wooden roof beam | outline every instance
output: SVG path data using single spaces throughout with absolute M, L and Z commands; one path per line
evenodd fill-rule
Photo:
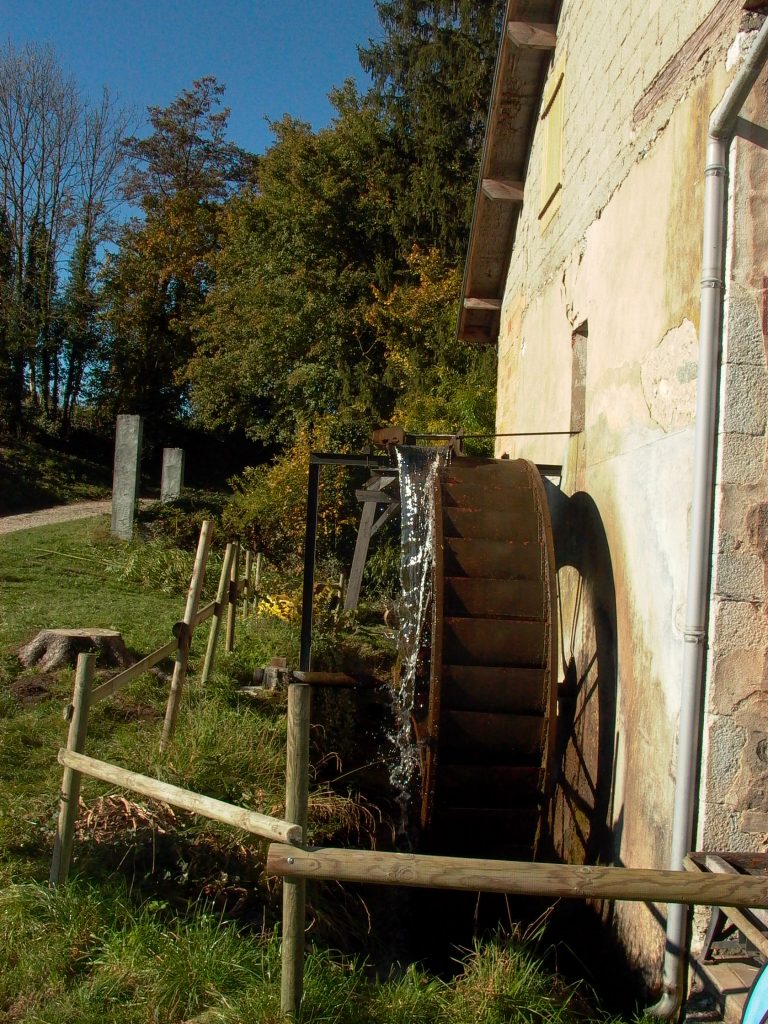
M 518 21 L 512 21 L 507 24 L 507 35 L 516 46 L 545 50 L 554 50 L 556 43 L 556 25 Z
M 486 345 L 495 344 L 497 335 L 489 328 L 481 325 L 469 324 L 465 324 L 459 328 L 458 334 L 459 340 L 482 345 Z
M 502 298 L 471 296 L 466 296 L 463 303 L 465 309 L 474 310 L 497 311 L 501 309 L 502 303 Z
M 524 186 L 522 182 L 508 179 L 500 179 L 484 178 L 482 181 L 482 191 L 488 198 L 495 201 L 499 200 L 513 202 L 522 202 L 524 194 Z

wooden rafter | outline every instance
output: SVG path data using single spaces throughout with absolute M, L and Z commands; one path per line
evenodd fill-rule
M 524 195 L 524 186 L 522 182 L 513 180 L 503 179 L 484 178 L 482 181 L 482 192 L 490 199 L 494 201 L 500 201 L 522 202 Z
M 507 26 L 507 35 L 516 46 L 547 50 L 553 50 L 556 45 L 556 25 L 550 24 L 533 23 L 521 21 L 510 21 Z

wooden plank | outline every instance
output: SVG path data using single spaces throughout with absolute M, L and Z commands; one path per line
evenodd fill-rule
M 479 540 L 460 538 L 445 538 L 445 573 L 450 576 L 468 576 L 501 579 L 542 579 L 542 553 L 538 542 L 523 543 L 515 541 Z
M 51 885 L 63 884 L 67 881 L 71 860 L 75 825 L 78 812 L 81 778 L 80 772 L 68 765 L 64 771 L 60 796 L 60 805 L 49 880 Z M 72 706 L 73 712 L 68 731 L 67 752 L 82 752 L 85 745 L 96 657 L 94 653 L 81 653 L 78 657 Z
M 225 653 L 231 653 L 234 647 L 237 611 L 237 602 L 239 595 L 239 586 L 238 582 L 239 570 L 240 548 L 239 543 L 235 542 L 233 559 L 230 571 L 230 583 L 227 608 L 227 613 L 225 633 Z
M 355 492 L 356 499 L 361 502 L 373 502 L 377 504 L 391 504 L 397 500 L 391 495 L 378 489 L 357 489 Z
M 194 617 L 191 625 L 193 629 L 215 615 L 217 608 L 217 601 L 212 601 L 207 604 L 199 608 Z
M 481 187 L 484 194 L 493 201 L 518 202 L 522 202 L 524 197 L 524 182 L 507 179 L 503 179 L 483 178 Z
M 228 543 L 225 550 L 225 554 L 222 564 L 215 606 L 215 611 L 209 634 L 204 664 L 201 676 L 201 686 L 206 684 L 214 667 L 216 652 L 223 613 L 224 605 L 234 552 L 234 547 L 233 543 Z M 260 565 L 257 560 L 257 573 Z
M 372 538 L 384 524 L 397 510 L 400 506 L 400 501 L 396 500 L 393 504 L 384 509 L 384 510 L 374 522 L 371 528 L 370 537 Z
M 680 92 L 684 89 L 696 67 L 706 56 L 711 54 L 714 47 L 726 40 L 731 41 L 736 26 L 732 23 L 739 17 L 744 6 L 744 0 L 718 0 L 708 16 L 699 24 L 697 28 L 660 70 L 645 90 L 633 111 L 633 123 L 637 124 L 652 112 L 656 106 L 664 100 L 677 99 Z
M 752 876 L 728 876 L 669 870 L 537 863 L 337 849 L 302 849 L 273 843 L 268 851 L 267 872 L 275 875 L 401 886 L 538 895 L 557 898 L 598 899 L 707 905 L 768 906 L 768 878 Z
M 91 702 L 93 703 L 111 696 L 145 673 L 149 671 L 164 659 L 174 653 L 178 647 L 178 639 L 174 637 L 163 646 L 94 689 L 91 695 Z
M 463 301 L 464 309 L 496 311 L 501 310 L 502 304 L 502 299 L 493 297 L 470 296 L 466 296 Z
M 748 995 L 759 969 L 755 963 L 729 960 L 717 963 L 709 962 L 698 962 L 695 969 L 702 974 L 706 989 L 714 998 L 716 1019 L 722 1020 L 726 1024 L 741 1024 Z
M 545 623 L 541 621 L 502 619 L 467 619 L 452 617 L 444 617 L 444 660 L 451 664 L 473 666 L 516 666 L 528 668 L 537 668 L 546 666 L 548 630 Z
M 311 690 L 308 685 L 292 683 L 288 689 L 286 775 L 286 817 L 297 824 L 302 830 L 306 830 L 308 809 L 309 745 Z M 284 1014 L 294 1016 L 299 1012 L 303 994 L 304 940 L 306 925 L 306 884 L 303 878 L 285 879 L 283 887 L 281 998 L 281 1009 Z
M 366 501 L 363 506 L 344 603 L 344 611 L 356 609 L 359 600 L 362 578 L 368 551 L 369 544 L 373 533 L 376 505 L 373 501 Z M 397 479 L 394 474 L 388 477 L 383 475 L 370 480 L 366 486 L 366 490 L 381 490 Z
M 66 749 L 61 747 L 58 754 L 59 763 L 89 776 L 138 793 L 142 795 L 235 827 L 267 839 L 278 839 L 290 843 L 300 842 L 304 832 L 299 825 L 268 816 L 172 785 Z
M 477 765 L 461 765 L 450 763 L 443 754 L 440 764 L 439 787 L 441 801 L 454 807 L 469 806 L 481 798 L 486 808 L 537 807 L 541 798 L 540 785 L 541 766 Z
M 768 935 L 754 923 L 749 921 L 743 914 L 731 908 L 723 908 L 724 912 L 742 932 L 761 952 L 764 956 L 768 957 Z M 741 875 L 740 871 L 721 856 L 717 854 L 707 853 L 704 858 L 706 869 L 712 872 L 736 875 Z M 758 921 L 764 925 L 768 924 L 768 912 L 757 909 L 753 912 Z
M 178 654 L 173 674 L 160 743 L 160 753 L 164 752 L 169 743 L 174 731 L 184 684 L 186 679 L 193 628 L 189 628 L 182 633 L 179 639 Z M 213 527 L 211 521 L 205 520 L 202 525 L 189 587 L 183 621 L 185 625 L 191 627 L 198 608 L 203 586 L 212 537 Z
M 473 579 L 465 577 L 446 577 L 444 583 L 444 608 L 447 615 L 454 617 L 502 618 L 506 617 L 515 618 L 545 619 L 545 590 L 540 580 L 505 580 Z
M 444 664 L 442 671 L 443 705 L 454 710 L 470 710 L 493 712 L 513 712 L 544 713 L 546 696 L 546 672 L 540 668 L 531 669 L 502 667 L 464 666 Z
M 495 344 L 498 331 L 494 333 L 490 325 L 467 324 L 463 324 L 460 330 L 459 339 L 465 341 L 480 344 Z
M 311 686 L 332 687 L 351 687 L 357 685 L 357 680 L 347 674 L 338 672 L 333 672 L 311 671 L 307 672 L 299 671 L 293 671 L 292 678 L 300 683 L 305 683 Z
M 528 766 L 540 764 L 544 730 L 544 720 L 542 716 L 517 715 L 505 713 L 442 710 L 439 739 L 441 756 L 452 762 L 472 765 L 502 763 Z
M 555 48 L 557 39 L 556 25 L 518 21 L 510 21 L 507 25 L 507 36 L 516 46 L 534 49 L 551 50 Z
M 445 506 L 444 537 L 468 538 L 477 540 L 507 541 L 513 538 L 519 542 L 537 542 L 539 537 L 539 514 L 536 508 L 520 509 L 507 507 L 493 508 L 470 508 L 455 506 Z

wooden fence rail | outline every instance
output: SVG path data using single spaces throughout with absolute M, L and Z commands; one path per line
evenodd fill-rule
M 267 872 L 287 878 L 309 878 L 399 886 L 452 889 L 582 899 L 599 899 L 723 906 L 768 907 L 768 876 L 693 874 L 683 871 L 521 862 L 341 849 L 321 849 L 305 850 L 290 846 L 272 844 L 268 853 Z
M 160 751 L 166 749 L 172 737 L 187 671 L 189 652 L 195 628 L 208 619 L 213 618 L 205 662 L 204 681 L 212 669 L 219 625 L 226 607 L 235 618 L 237 603 L 243 593 L 247 594 L 246 607 L 249 603 L 250 575 L 239 580 L 234 569 L 234 545 L 227 545 L 217 599 L 200 607 L 200 600 L 211 542 L 212 524 L 206 520 L 202 526 L 183 619 L 173 627 L 173 637 L 158 649 L 94 688 L 95 654 L 81 654 L 78 659 L 73 699 L 65 714 L 70 723 L 67 746 L 59 751 L 58 760 L 64 767 L 59 814 L 50 877 L 51 884 L 64 884 L 69 874 L 82 775 L 89 775 L 167 803 L 243 829 L 267 839 L 300 844 L 304 830 L 295 822 L 287 822 L 171 785 L 84 755 L 90 705 L 111 696 L 173 654 L 177 654 L 161 740 Z M 229 637 L 230 645 L 235 631 L 233 627 Z M 257 574 L 261 564 L 257 559 Z
M 120 673 L 93 689 L 91 696 L 91 702 L 93 703 L 111 696 L 143 674 L 149 671 L 167 657 L 174 653 L 178 647 L 178 640 L 175 636 L 163 646 L 132 665 Z
M 60 748 L 57 761 L 65 767 L 80 773 L 138 793 L 142 795 L 244 830 L 264 838 L 293 844 L 302 842 L 303 829 L 298 825 L 213 798 L 101 761 L 66 748 Z

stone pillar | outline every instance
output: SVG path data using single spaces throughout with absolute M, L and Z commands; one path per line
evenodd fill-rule
M 123 540 L 130 540 L 132 536 L 135 511 L 139 491 L 142 431 L 142 418 L 137 415 L 118 415 L 117 420 L 113 476 L 111 534 Z
M 163 448 L 163 456 L 161 486 L 161 502 L 173 501 L 181 496 L 183 484 L 184 464 L 184 450 L 179 448 Z

